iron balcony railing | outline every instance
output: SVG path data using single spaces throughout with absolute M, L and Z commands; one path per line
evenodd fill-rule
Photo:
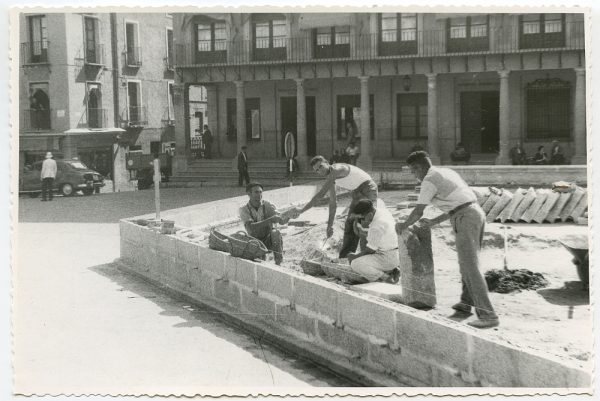
M 136 127 L 145 126 L 148 124 L 147 115 L 147 108 L 144 106 L 130 106 L 125 108 L 121 114 L 121 121 L 130 127 Z
M 219 50 L 207 51 L 206 47 L 191 43 L 176 45 L 176 67 L 185 67 L 203 65 L 234 65 L 270 63 L 309 62 L 317 60 L 372 60 L 390 58 L 445 56 L 458 55 L 516 53 L 528 51 L 567 50 L 582 50 L 585 45 L 583 21 L 561 24 L 560 32 L 529 34 L 523 33 L 519 25 L 491 27 L 477 34 L 484 36 L 451 37 L 449 30 L 429 30 L 414 32 L 410 35 L 398 35 L 383 37 L 379 34 L 349 35 L 348 43 L 327 45 L 317 44 L 314 36 L 279 38 L 268 45 L 248 40 L 227 41 L 219 43 Z
M 78 126 L 84 128 L 96 129 L 108 127 L 108 116 L 107 109 L 99 108 L 87 108 L 83 114 L 79 122 Z
M 141 54 L 141 47 L 127 47 L 124 52 L 125 56 L 126 65 L 130 67 L 138 67 L 142 65 Z
M 21 111 L 21 123 L 20 130 L 27 131 L 46 131 L 51 129 L 51 110 L 26 109 Z
M 84 60 L 85 64 L 94 65 L 104 65 L 104 44 L 88 44 L 84 46 L 83 50 Z
M 20 47 L 21 61 L 22 66 L 26 64 L 47 63 L 49 61 L 48 52 L 50 41 L 35 41 L 33 42 L 29 42 L 21 43 Z

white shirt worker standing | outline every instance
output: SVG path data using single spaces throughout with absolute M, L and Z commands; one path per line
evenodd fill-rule
M 51 152 L 47 152 L 46 157 L 42 164 L 41 174 L 40 176 L 42 185 L 41 186 L 42 198 L 42 202 L 47 200 L 52 201 L 53 199 L 53 191 L 54 181 L 56 177 L 57 173 L 57 166 L 56 161 L 52 158 L 53 156 Z

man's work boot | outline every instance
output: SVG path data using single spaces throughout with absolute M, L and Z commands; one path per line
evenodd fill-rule
M 476 328 L 490 328 L 495 327 L 499 325 L 499 321 L 498 317 L 493 319 L 478 319 L 467 323 L 469 325 Z

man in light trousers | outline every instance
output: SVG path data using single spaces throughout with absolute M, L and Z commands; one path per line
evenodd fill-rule
M 53 201 L 53 193 L 54 181 L 56 177 L 57 173 L 57 166 L 56 161 L 52 158 L 53 156 L 51 152 L 47 152 L 46 157 L 42 164 L 41 172 L 40 177 L 41 181 L 41 185 L 42 201 Z
M 433 167 L 427 152 L 418 151 L 410 154 L 407 160 L 412 172 L 421 183 L 421 188 L 416 207 L 408 217 L 406 221 L 397 223 L 396 230 L 399 234 L 415 222 L 428 227 L 450 219 L 456 238 L 456 247 L 462 282 L 462 291 L 460 302 L 454 305 L 455 316 L 469 316 L 473 306 L 479 319 L 467 323 L 475 328 L 486 328 L 498 326 L 499 320 L 493 308 L 489 298 L 487 285 L 480 271 L 480 260 L 479 256 L 484 232 L 485 220 L 485 214 L 477 202 L 476 196 L 465 181 L 453 169 Z M 425 207 L 430 204 L 440 209 L 443 213 L 432 219 L 422 218 Z

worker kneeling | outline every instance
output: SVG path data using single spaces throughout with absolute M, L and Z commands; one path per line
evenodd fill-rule
M 262 199 L 263 188 L 261 183 L 251 182 L 246 187 L 246 191 L 249 197 L 249 202 L 239 209 L 240 218 L 248 234 L 253 237 L 261 241 L 269 250 L 273 251 L 275 263 L 279 266 L 283 260 L 283 243 L 282 236 L 279 230 L 272 227 L 276 223 L 283 224 L 287 223 L 288 218 L 281 215 L 273 204 L 267 201 Z
M 368 282 L 381 281 L 397 283 L 399 278 L 399 258 L 397 237 L 395 229 L 395 220 L 380 198 L 375 205 L 370 199 L 359 200 L 354 209 L 355 226 L 361 239 L 366 239 L 366 246 L 361 247 L 361 253 L 348 253 L 348 259 L 351 271 L 361 276 Z

